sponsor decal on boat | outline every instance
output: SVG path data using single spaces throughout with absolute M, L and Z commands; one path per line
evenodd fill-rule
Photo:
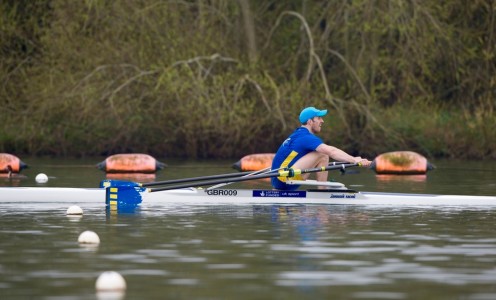
M 289 197 L 306 198 L 306 191 L 287 191 L 267 190 L 253 190 L 253 197 Z
M 213 189 L 211 190 L 206 190 L 207 195 L 222 196 L 236 196 L 238 192 L 236 191 L 238 190 L 219 190 Z
M 354 198 L 352 199 L 356 198 L 356 195 L 355 194 L 331 194 L 330 198 Z

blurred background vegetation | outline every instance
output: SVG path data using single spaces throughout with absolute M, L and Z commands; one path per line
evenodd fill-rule
M 304 106 L 313 106 L 330 109 L 321 137 L 327 142 L 349 152 L 371 158 L 383 152 L 409 149 L 435 158 L 496 159 L 496 118 L 494 113 L 496 88 L 496 5 L 494 0 L 446 1 L 398 0 L 320 0 L 169 0 L 94 0 L 76 1 L 54 0 L 3 0 L 0 4 L 0 151 L 16 154 L 67 156 L 79 157 L 127 152 L 142 152 L 161 157 L 210 158 L 229 158 L 257 152 L 275 152 L 279 145 L 298 125 L 297 116 Z

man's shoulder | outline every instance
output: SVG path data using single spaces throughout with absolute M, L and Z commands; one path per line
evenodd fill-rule
M 296 129 L 293 134 L 294 136 L 306 138 L 315 138 L 320 139 L 319 137 L 312 133 L 306 128 L 305 127 L 301 127 L 297 129 Z
M 308 129 L 302 126 L 303 127 L 300 127 L 296 128 L 292 135 L 303 136 L 309 135 L 313 135 Z

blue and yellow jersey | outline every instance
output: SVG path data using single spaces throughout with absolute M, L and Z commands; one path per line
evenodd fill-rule
M 299 127 L 284 141 L 277 151 L 272 163 L 272 171 L 281 168 L 291 168 L 295 162 L 305 155 L 316 150 L 317 147 L 323 143 L 321 139 L 315 135 L 309 132 L 307 128 L 303 127 Z M 287 178 L 285 177 L 272 177 L 271 181 L 274 188 L 284 190 L 290 190 L 299 188 L 295 185 L 286 185 L 285 182 Z M 293 178 L 297 180 L 302 178 Z

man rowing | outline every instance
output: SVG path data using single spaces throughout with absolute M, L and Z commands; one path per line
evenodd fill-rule
M 328 166 L 330 159 L 342 162 L 357 163 L 364 167 L 369 167 L 372 162 L 359 156 L 354 157 L 335 147 L 325 144 L 316 134 L 320 132 L 324 121 L 322 117 L 327 114 L 327 110 L 320 110 L 313 107 L 307 107 L 300 112 L 299 120 L 302 125 L 295 130 L 282 144 L 277 151 L 272 163 L 272 170 L 283 168 L 303 169 Z M 272 177 L 271 182 L 273 187 L 280 190 L 296 190 L 300 185 L 291 185 L 286 183 L 287 177 Z M 316 172 L 316 181 L 328 181 L 328 171 Z M 309 177 L 310 173 L 306 173 L 290 179 L 305 180 Z

